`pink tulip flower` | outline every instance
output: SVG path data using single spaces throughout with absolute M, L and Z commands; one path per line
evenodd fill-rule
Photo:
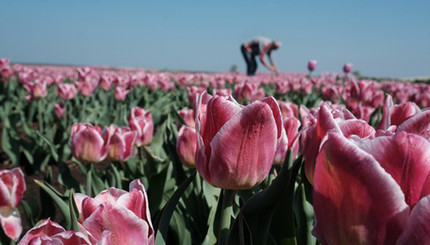
M 129 126 L 131 130 L 136 131 L 137 135 L 136 141 L 136 145 L 139 147 L 143 145 L 144 146 L 150 144 L 152 140 L 154 132 L 154 126 L 151 112 L 138 107 L 133 107 L 135 108 L 131 108 L 128 120 Z
M 317 61 L 315 60 L 310 60 L 308 63 L 308 68 L 309 72 L 311 72 L 315 70 L 317 65 Z
M 293 149 L 293 159 L 297 156 L 299 148 L 298 140 L 299 138 L 299 134 L 298 130 L 300 126 L 300 122 L 297 118 L 293 117 L 285 117 L 283 120 L 283 130 L 281 138 L 278 144 L 274 160 L 274 164 L 279 164 L 277 165 L 283 164 L 287 155 L 289 149 Z
M 123 162 L 128 160 L 133 154 L 133 148 L 135 143 L 136 137 L 136 132 L 127 127 L 118 128 L 112 124 L 109 129 L 111 133 L 109 150 L 108 157 L 111 161 Z
M 75 98 L 77 91 L 76 87 L 74 84 L 66 83 L 61 83 L 57 85 L 58 87 L 58 91 L 59 97 L 65 100 L 69 100 Z
M 307 178 L 310 183 L 313 183 L 313 177 L 315 169 L 315 161 L 319 151 L 320 145 L 329 130 L 334 130 L 342 134 L 346 137 L 354 135 L 360 138 L 371 137 L 375 135 L 375 130 L 363 120 L 356 119 L 349 111 L 345 110 L 342 111 L 334 109 L 330 109 L 326 104 L 322 104 L 318 112 L 316 124 L 310 126 L 303 131 L 301 141 L 301 150 L 305 159 L 305 173 Z
M 58 224 L 52 221 L 48 218 L 36 226 L 29 230 L 26 234 L 21 240 L 18 245 L 36 245 L 34 244 L 47 245 L 55 244 L 62 245 L 92 245 L 92 244 L 86 234 L 81 231 L 67 231 L 62 227 Z
M 5 234 L 10 238 L 15 241 L 18 239 L 22 232 L 22 228 L 20 215 L 17 207 L 21 202 L 21 200 L 26 189 L 26 186 L 24 178 L 24 174 L 20 168 L 15 168 L 11 170 L 0 170 L 0 219 L 1 225 Z
M 275 100 L 271 97 L 255 102 L 245 107 L 219 96 L 213 96 L 208 102 L 205 110 L 200 110 L 200 102 L 198 107 L 196 119 L 197 142 L 196 163 L 197 170 L 202 177 L 212 185 L 220 188 L 236 190 L 253 188 L 264 180 L 268 174 L 274 158 L 278 141 L 281 137 L 282 131 L 282 120 L 279 108 Z M 201 95 L 198 100 L 201 102 L 203 95 Z
M 104 160 L 107 156 L 109 152 L 110 134 L 107 128 L 101 131 L 100 127 L 85 123 L 84 124 L 76 123 L 72 125 L 71 131 L 72 153 L 74 157 L 78 160 L 82 162 L 89 163 L 98 163 Z
M 62 118 L 63 117 L 65 112 L 65 108 L 64 104 L 60 103 L 55 103 L 54 105 L 54 109 L 57 117 L 60 118 Z
M 178 113 L 183 119 L 186 125 L 193 128 L 195 127 L 195 114 L 193 109 L 183 109 L 178 112 Z
M 349 140 L 338 133 L 329 133 L 317 160 L 314 181 L 314 193 L 313 197 L 316 223 L 313 233 L 322 244 L 398 244 L 430 244 L 430 226 L 427 221 L 430 215 L 430 142 L 417 135 L 401 132 L 391 136 L 382 136 L 371 139 L 360 139 L 353 137 Z
M 114 95 L 116 100 L 119 101 L 125 101 L 127 95 L 130 91 L 122 87 L 116 87 L 115 89 L 115 93 Z
M 35 80 L 34 82 L 30 82 L 25 84 L 24 86 L 25 88 L 28 92 L 29 93 L 27 97 L 26 98 L 28 101 L 33 100 L 37 100 L 46 97 L 47 93 L 47 86 L 45 81 L 39 80 Z
M 195 168 L 195 159 L 197 144 L 197 137 L 195 129 L 191 127 L 183 125 L 180 129 L 178 135 L 176 147 L 177 152 L 180 160 L 182 164 L 190 168 Z
M 294 117 L 298 118 L 299 110 L 297 105 L 291 102 L 279 101 L 277 101 L 281 111 L 282 117 Z
M 353 65 L 350 63 L 346 63 L 343 67 L 344 74 L 345 73 L 347 74 L 351 72 Z
M 110 244 L 146 244 L 150 245 L 154 244 L 154 231 L 151 220 L 149 209 L 148 199 L 143 185 L 139 180 L 135 180 L 130 183 L 129 192 L 119 189 L 113 187 L 101 192 L 94 198 L 88 197 L 83 194 L 75 194 L 75 199 L 80 215 L 79 221 L 83 228 L 87 233 L 93 243 Z

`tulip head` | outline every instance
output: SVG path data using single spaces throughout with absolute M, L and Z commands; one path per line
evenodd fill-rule
M 274 158 L 278 141 L 281 137 L 282 129 L 282 120 L 279 108 L 275 100 L 271 97 L 255 102 L 245 107 L 219 96 L 213 96 L 208 102 L 204 110 L 200 110 L 200 105 L 196 119 L 197 142 L 196 161 L 196 166 L 199 173 L 204 179 L 214 186 L 232 190 L 248 189 L 252 188 L 261 183 L 268 174 Z M 199 96 L 201 101 L 203 96 Z
M 129 126 L 131 130 L 136 131 L 137 135 L 137 137 L 135 143 L 139 147 L 143 145 L 144 146 L 150 144 L 152 140 L 154 132 L 154 126 L 151 112 L 138 107 L 133 107 L 135 108 L 131 108 L 128 120 Z
M 345 73 L 347 74 L 351 72 L 353 65 L 350 63 L 346 63 L 343 67 L 344 74 Z
M 133 154 L 133 150 L 136 138 L 136 132 L 127 127 L 118 128 L 113 125 L 111 125 L 109 129 L 110 133 L 111 133 L 109 151 L 108 158 L 112 161 L 123 162 L 128 160 Z
M 308 63 L 308 68 L 309 72 L 311 72 L 315 70 L 317 65 L 317 61 L 315 60 L 310 60 Z
M 180 160 L 182 164 L 190 168 L 195 168 L 195 157 L 197 145 L 197 138 L 195 129 L 191 127 L 183 125 L 180 129 L 178 135 L 176 149 Z
M 78 160 L 82 162 L 89 163 L 98 163 L 102 161 L 107 157 L 109 150 L 110 138 L 110 134 L 108 129 L 106 128 L 102 131 L 100 127 L 85 123 L 86 124 L 76 123 L 72 125 L 71 131 L 72 151 L 73 156 Z

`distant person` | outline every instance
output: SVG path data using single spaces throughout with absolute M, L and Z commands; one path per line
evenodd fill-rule
M 278 40 L 273 41 L 267 38 L 263 37 L 255 37 L 250 40 L 245 42 L 241 46 L 241 51 L 247 65 L 247 75 L 251 76 L 255 75 L 257 68 L 256 56 L 258 56 L 261 63 L 269 70 L 279 75 L 279 71 L 271 56 L 272 50 L 277 50 L 281 46 L 281 42 Z M 270 65 L 268 65 L 264 58 L 266 54 L 267 54 Z

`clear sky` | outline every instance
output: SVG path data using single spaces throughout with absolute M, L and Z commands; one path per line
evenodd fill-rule
M 236 63 L 243 73 L 245 66 L 239 47 L 242 42 L 257 35 L 280 39 L 284 45 L 272 55 L 282 72 L 305 72 L 308 59 L 318 59 L 317 71 L 339 71 L 344 63 L 349 62 L 364 75 L 374 76 L 407 77 L 430 75 L 430 0 L 424 0 L 294 0 L 264 1 L 242 0 L 217 1 L 197 0 L 193 1 L 119 0 L 15 0 L 0 2 L 0 57 L 7 57 L 16 62 L 52 63 L 57 64 L 133 66 L 156 69 L 224 72 Z M 259 71 L 266 71 L 260 64 Z

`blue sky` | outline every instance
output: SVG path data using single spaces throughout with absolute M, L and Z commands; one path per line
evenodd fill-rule
M 237 64 L 243 73 L 246 68 L 238 47 L 242 42 L 257 35 L 280 39 L 284 45 L 272 55 L 282 72 L 305 72 L 308 59 L 318 59 L 317 73 L 323 71 L 339 71 L 344 63 L 351 62 L 362 74 L 372 76 L 407 77 L 430 75 L 430 0 L 403 1 L 332 0 L 234 1 L 162 1 L 76 0 L 72 1 L 56 0 L 16 0 L 1 2 L 0 27 L 0 57 L 7 57 L 16 62 L 54 63 L 84 65 L 136 66 L 145 68 L 199 71 L 228 71 L 232 64 Z M 260 64 L 259 71 L 266 71 Z

